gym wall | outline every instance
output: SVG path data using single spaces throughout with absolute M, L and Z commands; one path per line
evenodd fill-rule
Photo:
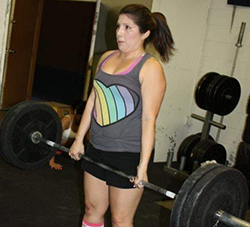
M 153 11 L 161 11 L 166 15 L 176 43 L 177 52 L 170 63 L 164 66 L 165 73 L 168 83 L 168 87 L 165 98 L 157 124 L 156 154 L 155 161 L 162 161 L 166 160 L 168 150 L 172 150 L 176 153 L 179 145 L 188 135 L 201 132 L 203 123 L 190 117 L 191 113 L 195 113 L 205 117 L 206 111 L 199 109 L 196 104 L 194 98 L 194 93 L 195 87 L 199 79 L 207 72 L 214 71 L 224 75 L 230 76 L 235 55 L 238 36 L 242 22 L 246 22 L 246 27 L 243 39 L 242 46 L 239 51 L 234 77 L 238 79 L 241 85 L 241 97 L 237 106 L 233 112 L 223 118 L 223 122 L 226 126 L 226 130 L 221 130 L 218 142 L 224 145 L 227 151 L 228 160 L 230 165 L 233 165 L 238 144 L 241 140 L 246 115 L 245 111 L 248 97 L 250 92 L 249 86 L 250 82 L 249 72 L 250 68 L 250 32 L 249 28 L 250 22 L 250 7 L 236 6 L 235 17 L 231 32 L 230 28 L 233 9 L 232 5 L 227 4 L 227 0 L 189 0 L 185 1 L 179 0 L 166 0 L 164 1 L 153 1 Z M 217 128 L 211 126 L 211 134 L 215 139 L 218 132 Z M 220 116 L 214 115 L 214 121 L 221 121 Z

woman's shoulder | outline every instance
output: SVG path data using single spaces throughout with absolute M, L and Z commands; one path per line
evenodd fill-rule
M 162 68 L 162 66 L 159 60 L 154 57 L 155 56 L 149 55 L 149 58 L 148 58 L 143 66 L 144 69 L 149 70 L 161 70 Z
M 107 51 L 101 55 L 101 56 L 98 61 L 97 67 L 97 71 L 95 72 L 97 72 L 99 68 L 103 61 L 105 61 L 105 59 L 106 59 L 111 55 L 116 52 L 118 51 L 116 50 L 111 50 Z
M 103 53 L 99 60 L 99 64 L 100 63 L 106 59 L 108 57 L 114 53 L 118 51 L 116 50 L 108 50 L 110 51 L 105 51 L 107 52 Z
M 159 78 L 163 79 L 164 75 L 164 71 L 162 66 L 159 60 L 158 60 L 154 57 L 152 56 L 148 58 L 142 67 L 140 74 L 140 81 L 142 82 L 146 76 L 147 78 L 150 77 Z

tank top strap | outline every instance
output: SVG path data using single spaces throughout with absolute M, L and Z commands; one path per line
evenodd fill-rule
M 102 68 L 106 62 L 118 52 L 118 50 L 116 50 L 108 56 L 102 61 L 100 65 L 100 69 L 102 69 Z

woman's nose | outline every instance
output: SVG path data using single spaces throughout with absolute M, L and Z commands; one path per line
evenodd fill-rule
M 117 36 L 121 36 L 123 32 L 121 28 L 119 26 L 116 31 Z

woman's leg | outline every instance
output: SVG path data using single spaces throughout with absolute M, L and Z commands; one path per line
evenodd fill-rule
M 112 227 L 133 227 L 133 222 L 134 216 L 140 201 L 141 197 L 143 193 L 143 189 L 122 189 L 110 186 L 110 206 L 112 218 Z
M 98 223 L 103 223 L 104 221 L 104 215 L 109 205 L 108 188 L 105 181 L 103 181 L 93 176 L 86 172 L 84 172 L 84 183 L 85 203 L 85 209 L 84 220 L 88 222 L 89 223 L 97 224 Z

